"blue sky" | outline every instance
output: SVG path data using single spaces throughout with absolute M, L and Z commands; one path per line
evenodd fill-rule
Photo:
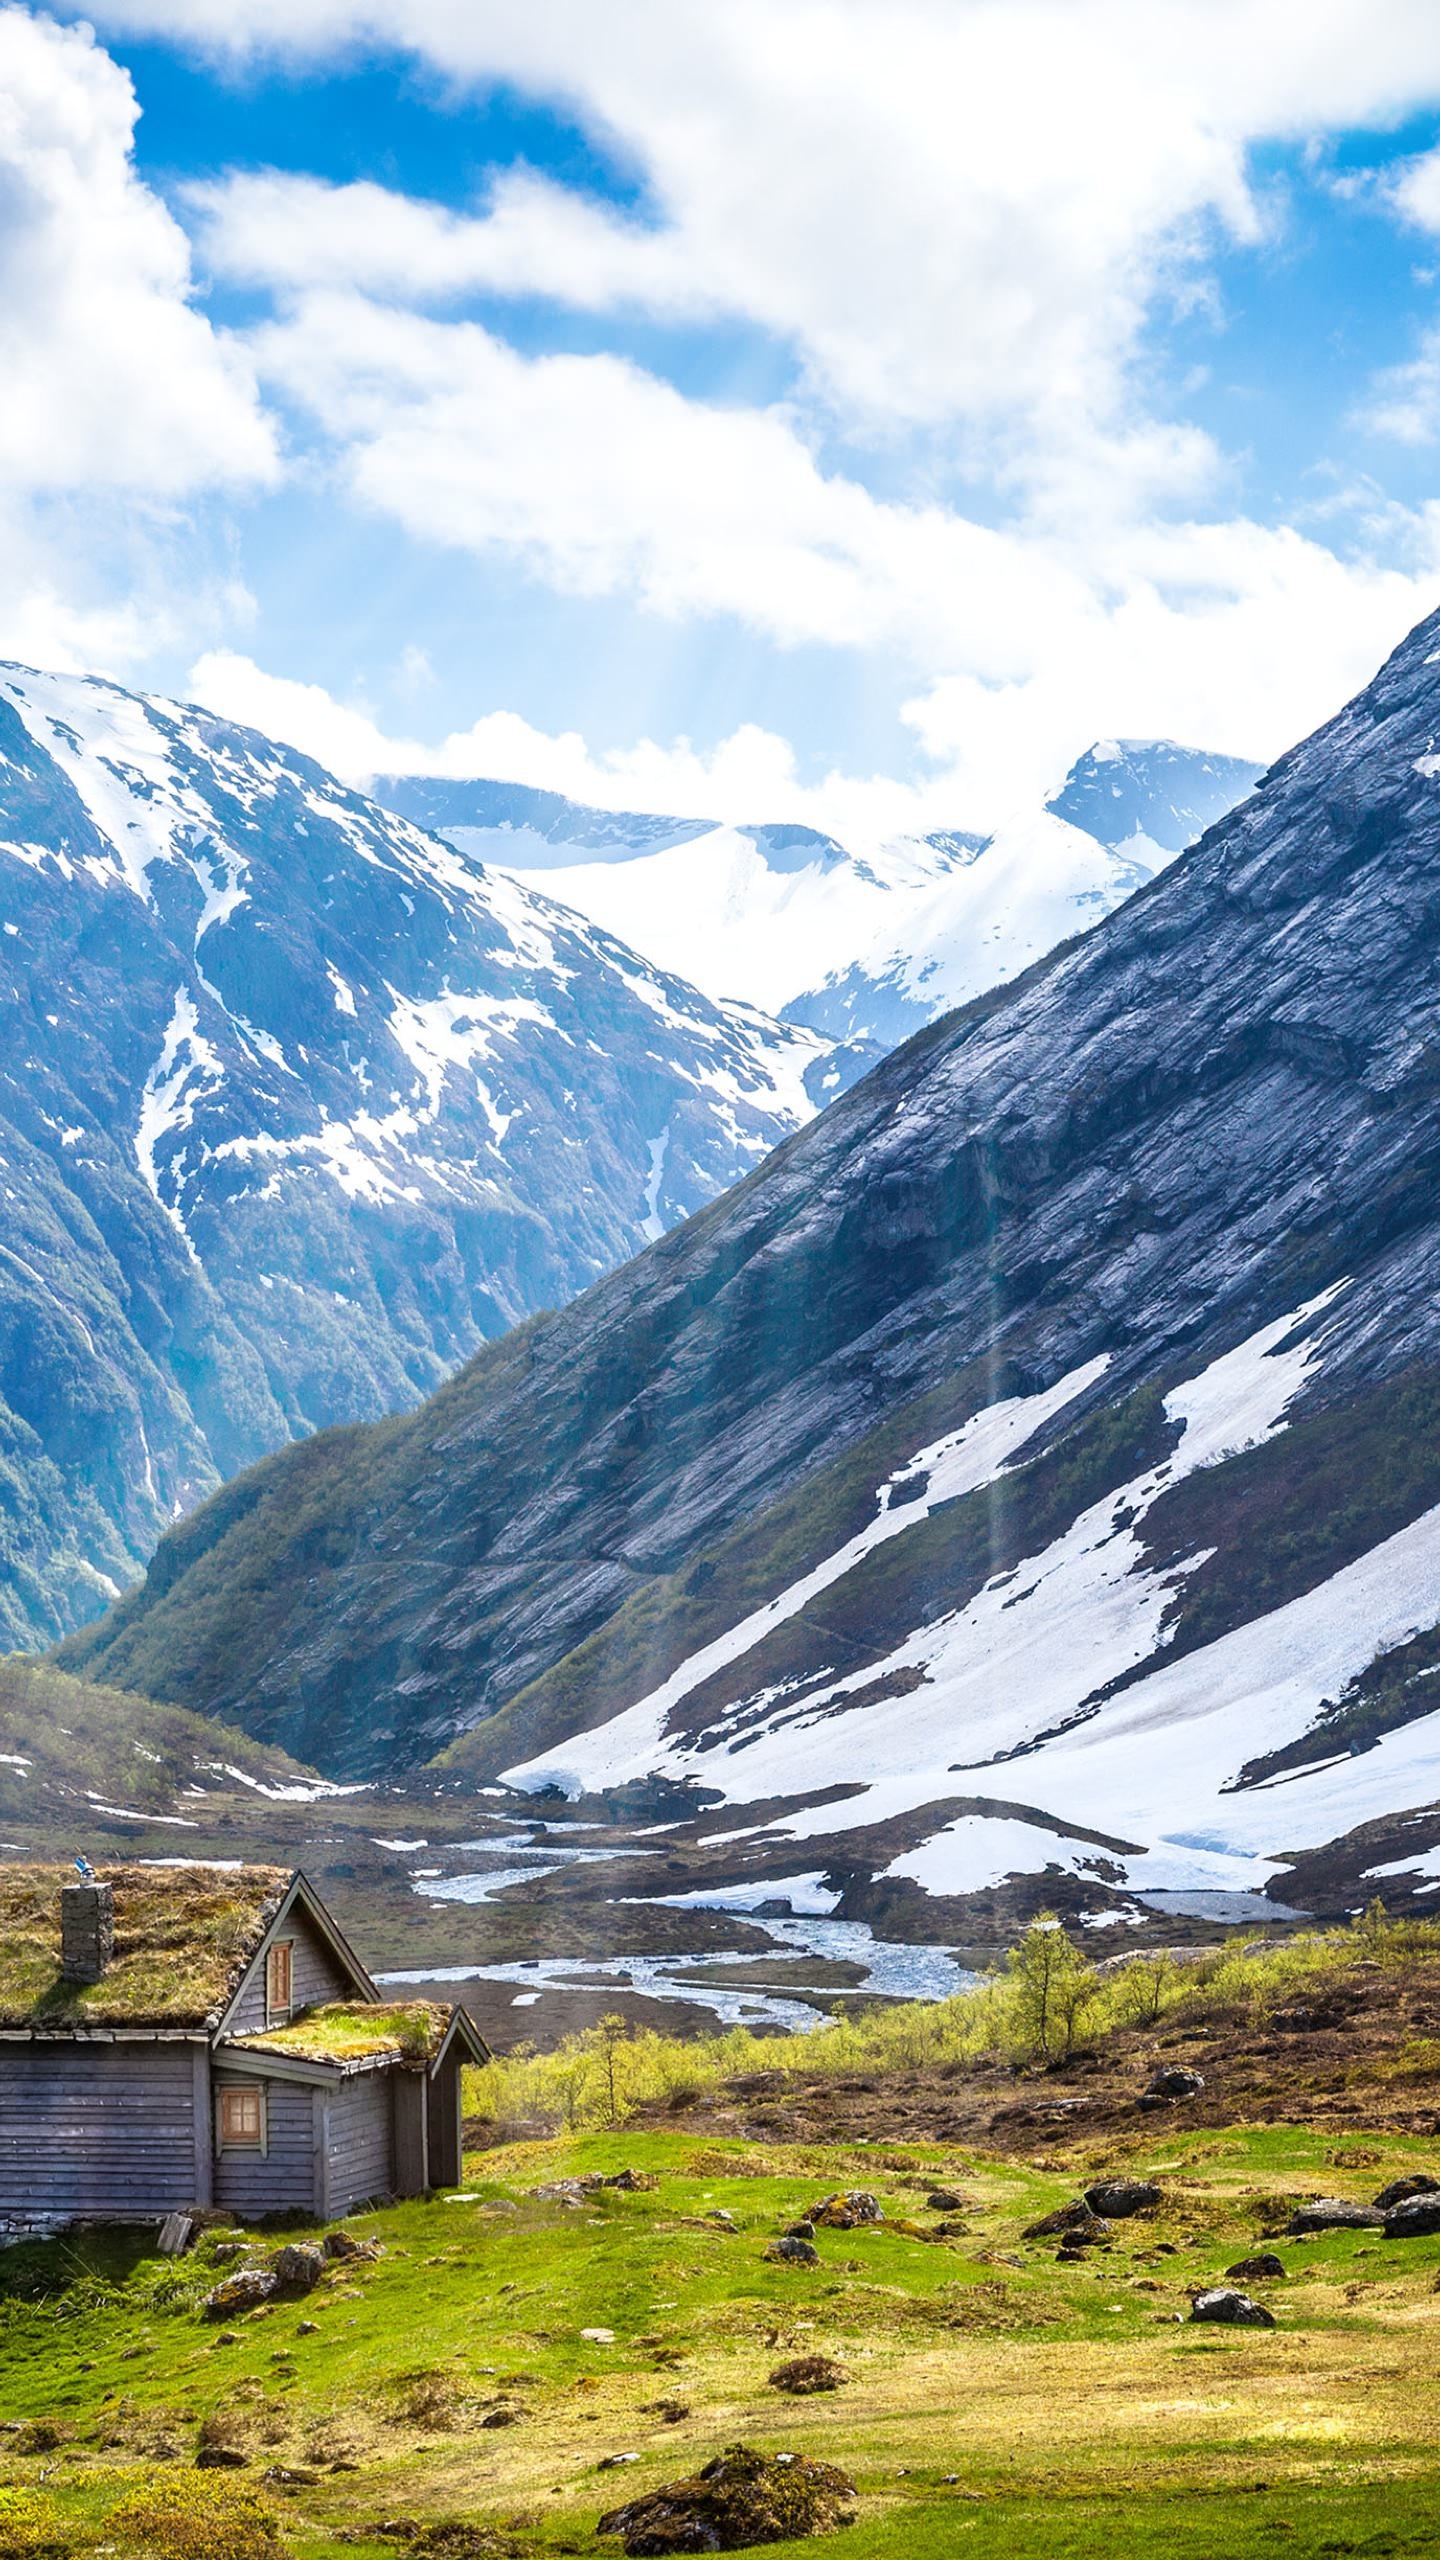
M 391 762 L 510 774 L 621 803 L 812 819 L 861 835 L 911 823 L 991 824 L 1051 781 L 1094 734 L 1157 734 L 1266 757 L 1327 713 L 1440 594 L 1440 20 L 1403 0 L 703 0 L 141 0 L 87 11 L 0 9 L 0 353 L 26 393 L 0 437 L 0 528 L 12 566 L 0 648 L 202 697 L 296 739 L 358 777 Z

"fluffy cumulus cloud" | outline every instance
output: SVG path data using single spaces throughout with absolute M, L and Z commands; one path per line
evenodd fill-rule
M 154 621 L 126 526 L 124 594 L 93 592 L 94 552 L 115 549 L 110 530 L 95 531 L 94 504 L 123 496 L 162 514 L 207 488 L 255 485 L 275 470 L 275 443 L 245 351 L 216 334 L 193 300 L 188 242 L 174 218 L 135 174 L 131 152 L 136 106 L 129 79 L 84 30 L 66 29 L 11 6 L 0 10 L 0 522 L 7 556 L 0 645 L 61 661 L 125 659 L 153 639 Z
M 1254 146 L 1399 117 L 1440 98 L 1440 19 L 1431 0 L 1311 0 L 1299 42 L 1293 0 L 657 0 L 99 0 L 99 26 L 317 60 L 376 45 L 421 58 L 463 96 L 497 80 L 559 106 L 636 175 L 634 210 L 514 169 L 461 211 L 364 183 L 330 187 L 303 171 L 217 173 L 190 190 L 187 212 L 209 267 L 271 299 L 248 349 L 272 399 L 329 467 L 343 502 L 398 525 L 430 554 L 512 559 L 552 587 L 670 618 L 727 617 L 781 647 L 823 642 L 877 659 L 935 776 L 915 788 L 948 817 L 990 822 L 1096 733 L 1157 731 L 1264 756 L 1327 712 L 1440 591 L 1440 545 L 1431 513 L 1390 514 L 1381 539 L 1248 521 L 1227 504 L 1228 459 L 1167 400 L 1154 352 L 1166 313 L 1203 291 L 1215 245 L 1259 243 L 1283 213 L 1253 179 Z M 509 757 L 512 776 L 665 806 L 753 786 L 816 814 L 780 742 L 748 726 L 707 765 L 685 746 L 635 745 L 595 761 L 575 741 L 485 722 L 433 754 Z M 636 315 L 745 327 L 790 365 L 788 397 L 765 406 L 690 396 L 637 361 L 625 334 Z M 607 322 L 612 352 L 522 354 L 506 336 L 506 306 L 521 296 Z M 309 694 L 288 709 L 352 768 L 388 743 L 361 737 L 369 717 Z M 1417 435 L 1433 393 L 1422 348 L 1410 379 L 1376 395 L 1388 432 Z M 1431 184 L 1422 162 L 1395 186 L 1398 217 L 1424 226 Z M 880 805 L 870 780 L 830 778 L 826 808 Z M 208 662 L 216 685 L 258 683 L 234 656 Z
M 667 0 L 485 0 L 103 0 L 100 20 L 227 46 L 323 52 L 350 38 L 418 53 L 457 82 L 505 80 L 563 101 L 643 172 L 652 217 L 642 226 L 537 182 L 510 183 L 473 223 L 412 210 L 391 230 L 371 188 L 346 192 L 320 222 L 286 223 L 284 199 L 244 183 L 235 192 L 233 254 L 241 265 L 263 253 L 301 282 L 353 282 L 432 295 L 476 284 L 579 301 L 730 310 L 794 343 L 827 396 L 870 418 L 1005 420 L 1020 406 L 1062 438 L 1113 407 L 1137 333 L 1156 293 L 1181 280 L 1215 229 L 1253 239 L 1266 219 L 1246 173 L 1253 141 L 1385 118 L 1440 92 L 1440 23 L 1429 0 L 1312 0 L 1299 41 L 1294 0 L 740 0 L 680 9 Z

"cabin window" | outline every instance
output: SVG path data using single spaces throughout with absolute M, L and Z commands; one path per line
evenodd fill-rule
M 286 2023 L 291 2015 L 293 1982 L 293 1941 L 279 1941 L 269 1949 L 266 1961 L 266 2026 Z
M 223 2150 L 264 2151 L 266 2130 L 265 2093 L 261 2087 L 231 2087 L 220 2091 L 220 2143 Z

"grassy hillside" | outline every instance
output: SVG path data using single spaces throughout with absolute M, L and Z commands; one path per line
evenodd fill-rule
M 76 1832 L 75 1848 L 87 1847 L 100 1832 L 119 1845 L 156 1826 L 176 1829 L 175 1849 L 183 1848 L 185 1830 L 198 1827 L 197 1805 L 211 1818 L 233 1802 L 261 1791 L 313 1790 L 317 1781 L 286 1754 L 182 1709 L 164 1706 L 134 1693 L 84 1683 L 31 1658 L 0 1656 L 0 1830 L 35 1835 L 35 1845 L 62 1841 L 67 1830 Z
M 1440 1940 L 1373 1929 L 1266 1966 L 1245 1993 L 1217 1971 L 1143 2035 L 1099 2034 L 1063 2074 L 1030 2068 L 1031 2130 L 1006 2145 L 894 2135 L 907 2093 L 897 2054 L 806 2050 L 857 2131 L 737 2130 L 735 2112 L 769 2103 L 751 2074 L 712 2091 L 705 2107 L 562 2136 L 501 2139 L 474 2156 L 463 2193 L 356 2216 L 348 2228 L 380 2253 L 334 2263 L 314 2291 L 227 2321 L 200 2314 L 234 2237 L 214 2230 L 178 2265 L 138 2239 L 92 2234 L 0 2253 L 0 2554 L 195 2554 L 195 2560 L 315 2560 L 409 2550 L 433 2560 L 500 2560 L 619 2549 L 594 2535 L 600 2513 L 740 2442 L 837 2462 L 860 2489 L 849 2560 L 1005 2560 L 1036 2547 L 1067 2560 L 1306 2560 L 1430 2551 L 1440 2412 L 1432 2385 L 1440 2327 L 1440 2236 L 1392 2242 L 1374 2228 L 1285 2237 L 1295 2203 L 1322 2194 L 1366 2202 L 1390 2179 L 1434 2169 L 1438 2045 L 1417 2054 L 1398 1998 L 1440 2000 Z M 1316 2122 L 1300 2088 L 1289 2120 L 1198 2122 L 1186 2108 L 1146 2115 L 1134 2103 L 1149 2066 L 1245 2015 L 1254 2053 L 1272 2056 L 1298 2006 L 1369 1983 L 1365 2013 L 1385 2045 L 1351 2074 L 1364 2125 L 1339 2133 Z M 1153 2176 L 1162 2198 L 1074 2264 L 1028 2226 L 1101 2174 Z M 1279 2252 L 1283 2276 L 1246 2281 L 1276 2326 L 1230 2330 L 1189 2321 L 1191 2295 L 1261 2248 Z M 878 2198 L 882 2220 L 816 2232 L 817 2264 L 769 2261 L 769 2242 L 826 2193 L 858 2187 Z M 835 2390 L 794 2399 L 770 2378 L 795 2356 L 825 2356 L 842 2368 Z M 1127 2079 L 1127 2109 L 1098 2130 L 1082 2095 L 1110 2067 Z

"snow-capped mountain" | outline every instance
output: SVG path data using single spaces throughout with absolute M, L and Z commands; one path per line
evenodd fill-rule
M 1207 839 L 1074 946 L 895 1053 L 721 1202 L 385 1435 L 358 1434 L 340 1455 L 285 1452 L 252 1479 L 243 1522 L 222 1496 L 163 1549 L 146 1587 L 70 1657 L 97 1675 L 222 1712 L 339 1775 L 429 1760 L 535 1789 L 690 1788 L 689 1885 L 815 1894 L 896 1934 L 961 1938 L 986 1908 L 1061 1905 L 1102 1921 L 1200 1896 L 1264 1894 L 1292 1908 L 1348 1909 L 1379 1890 L 1424 1909 L 1440 1878 L 1440 1217 L 1436 1125 L 1440 999 L 1440 615 L 1335 720 L 1283 760 Z M 268 1573 L 266 1624 L 244 1642 L 258 1560 Z
M 376 785 L 377 796 L 471 854 L 532 881 L 561 870 L 566 900 L 717 997 L 741 995 L 792 1022 L 889 1047 L 951 1006 L 1008 979 L 1116 905 L 1253 787 L 1258 767 L 1160 742 L 1127 741 L 1098 744 L 1079 760 L 1044 810 L 1026 811 L 992 837 L 958 829 L 895 838 L 862 854 L 802 825 L 736 827 L 599 811 L 517 785 L 391 777 Z
M 410 1405 L 489 1336 L 582 1288 L 749 1170 L 855 1071 L 824 1039 L 703 996 L 566 909 L 345 789 L 311 762 L 249 731 L 100 682 L 0 668 L 0 1152 L 5 1211 L 0 1245 L 0 1642 L 35 1643 L 91 1615 L 135 1572 L 175 1513 L 289 1436 Z

